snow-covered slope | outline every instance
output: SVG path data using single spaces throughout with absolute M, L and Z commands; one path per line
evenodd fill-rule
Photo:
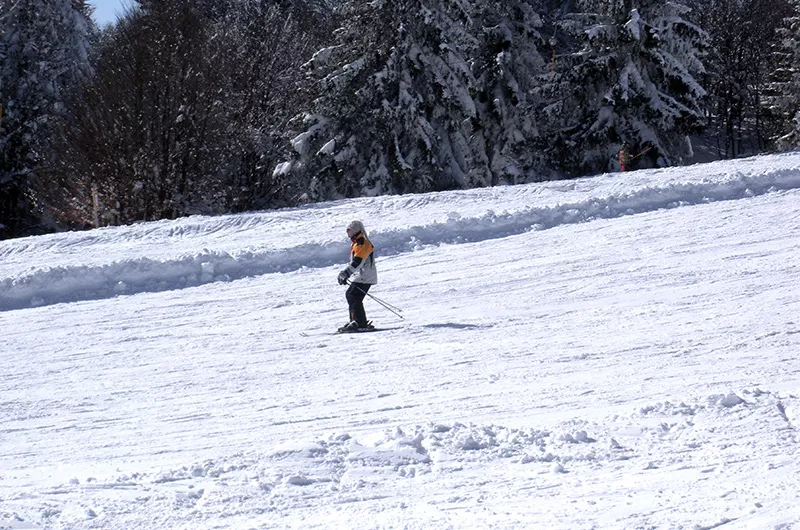
M 482 241 L 568 224 L 714 201 L 738 199 L 774 191 L 800 188 L 795 154 L 767 158 L 754 158 L 698 167 L 631 173 L 624 177 L 614 174 L 589 179 L 448 193 L 364 199 L 253 214 L 209 218 L 199 217 L 83 232 L 14 240 L 0 244 L 0 310 L 116 296 L 120 294 L 159 291 L 311 267 L 323 267 L 340 262 L 344 243 L 341 236 L 342 219 L 356 213 L 373 229 L 371 235 L 384 256 L 393 256 L 431 245 Z
M 0 242 L 0 528 L 138 529 L 261 528 L 800 528 L 800 158 L 800 153 L 680 168 L 610 175 L 574 181 L 450 193 L 352 200 L 256 214 L 188 219 Z M 368 299 L 367 315 L 386 331 L 352 336 L 330 334 L 347 319 L 343 291 L 334 281 L 348 254 L 344 228 L 351 218 L 363 219 L 377 247 L 380 284 L 370 293 L 403 309 L 403 321 Z

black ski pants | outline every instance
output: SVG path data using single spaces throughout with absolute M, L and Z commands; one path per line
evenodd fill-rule
M 346 292 L 346 297 L 349 308 L 350 320 L 356 322 L 361 327 L 367 326 L 367 320 L 365 311 L 363 301 L 371 285 L 363 283 L 351 283 Z

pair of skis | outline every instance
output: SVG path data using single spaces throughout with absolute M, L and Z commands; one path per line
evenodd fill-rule
M 401 329 L 402 326 L 390 327 L 383 328 L 381 327 L 373 327 L 370 322 L 370 327 L 360 328 L 355 329 L 350 331 L 342 331 L 341 328 L 331 333 L 327 333 L 323 332 L 322 335 L 328 334 L 337 335 L 347 335 L 351 334 L 354 335 L 362 333 L 368 333 L 382 331 L 387 331 Z M 316 335 L 316 333 L 312 333 L 300 332 L 300 336 L 308 337 Z
M 387 331 L 391 330 L 400 329 L 400 327 L 382 328 L 373 326 L 371 321 L 369 321 L 366 327 L 350 329 L 345 329 L 347 326 L 340 328 L 333 334 L 353 334 L 366 333 L 380 331 Z

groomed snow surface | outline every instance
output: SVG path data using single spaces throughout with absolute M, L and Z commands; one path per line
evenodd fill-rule
M 0 242 L 0 529 L 451 529 L 800 529 L 800 153 L 531 185 L 447 193 L 349 200 L 276 211 L 209 218 L 201 217 Z M 380 284 L 369 293 L 402 309 L 403 320 L 367 298 L 367 314 L 383 332 L 352 335 L 331 334 L 348 319 L 343 289 L 335 278 L 347 260 L 346 224 L 355 217 L 363 220 L 377 249 Z

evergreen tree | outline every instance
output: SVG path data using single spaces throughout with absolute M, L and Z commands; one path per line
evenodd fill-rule
M 541 105 L 541 95 L 538 89 L 546 78 L 549 64 L 539 51 L 545 46 L 546 40 L 540 32 L 544 24 L 539 12 L 542 8 L 525 1 L 489 1 L 478 4 L 475 19 L 481 26 L 479 54 L 472 62 L 478 91 L 476 101 L 477 107 L 478 129 L 474 134 L 482 137 L 489 160 L 493 184 L 523 182 L 537 178 L 544 171 L 545 159 L 542 152 L 543 137 L 537 111 Z
M 468 60 L 475 52 L 479 42 L 472 33 L 472 3 L 465 1 L 378 0 L 371 2 L 345 1 L 340 9 L 344 24 L 336 33 L 336 43 L 318 52 L 308 64 L 319 81 L 312 110 L 304 118 L 304 129 L 292 142 L 300 159 L 277 166 L 276 173 L 292 172 L 308 183 L 309 197 L 314 200 L 340 196 L 412 192 L 487 185 L 491 183 L 489 163 L 481 142 L 473 137 L 473 125 L 478 115 L 473 95 L 476 84 Z
M 336 33 L 336 42 L 317 53 L 307 65 L 319 83 L 311 97 L 314 103 L 292 143 L 299 156 L 277 167 L 276 174 L 291 174 L 306 182 L 310 199 L 371 194 L 418 192 L 525 181 L 537 159 L 532 148 L 540 133 L 535 121 L 535 77 L 546 69 L 546 63 L 539 53 L 541 20 L 531 3 L 524 0 L 479 2 L 472 0 L 380 0 L 365 2 L 347 0 L 339 6 L 343 25 Z
M 55 130 L 64 113 L 65 103 L 70 87 L 89 72 L 89 35 L 92 28 L 89 8 L 83 0 L 0 0 L 0 38 L 4 55 L 0 73 L 0 104 L 4 105 L 0 134 L 0 223 L 4 228 L 0 235 L 20 235 L 40 230 L 37 215 L 43 208 L 37 197 L 36 188 L 46 184 L 51 169 Z
M 706 93 L 695 78 L 704 71 L 701 58 L 706 45 L 706 33 L 683 17 L 688 9 L 677 3 L 646 0 L 630 11 L 630 1 L 589 1 L 581 4 L 588 12 L 568 14 L 559 25 L 578 50 L 562 56 L 553 81 L 547 89 L 554 99 L 543 111 L 558 127 L 552 152 L 554 164 L 573 174 L 585 174 L 614 168 L 615 155 L 621 143 L 626 141 L 638 150 L 650 149 L 650 164 L 673 165 L 692 154 L 688 134 L 697 131 L 703 124 L 703 99 Z

